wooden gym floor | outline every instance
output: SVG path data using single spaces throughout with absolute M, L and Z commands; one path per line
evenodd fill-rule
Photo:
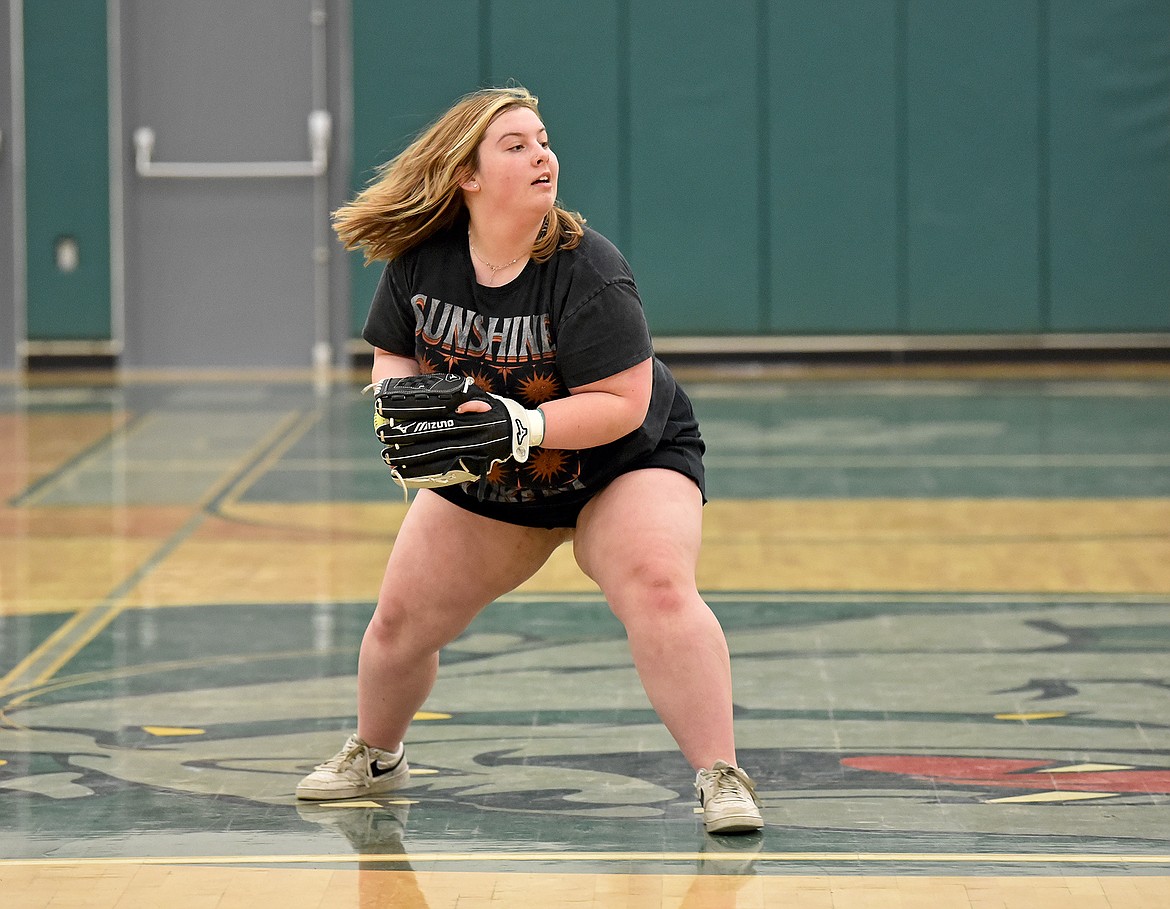
M 391 799 L 299 806 L 291 795 L 298 776 L 335 751 L 353 725 L 355 653 L 404 504 L 379 462 L 357 376 L 320 389 L 301 376 L 38 375 L 0 380 L 0 906 L 37 907 L 307 907 L 579 907 L 899 907 L 929 909 L 1152 909 L 1170 904 L 1170 368 L 1137 366 L 683 372 L 708 440 L 710 491 L 699 583 L 725 626 L 733 653 L 740 758 L 758 780 L 768 825 L 761 837 L 707 838 L 695 813 L 690 773 L 648 707 L 629 662 L 620 626 L 563 549 L 528 585 L 492 606 L 446 653 L 439 683 L 409 737 L 414 784 Z

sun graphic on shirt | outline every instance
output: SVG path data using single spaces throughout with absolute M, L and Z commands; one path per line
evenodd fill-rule
M 538 373 L 534 373 L 531 378 L 520 381 L 520 392 L 526 400 L 534 404 L 539 404 L 553 399 L 557 394 L 559 383 L 555 377 Z
M 469 375 L 477 387 L 483 391 L 489 393 L 493 393 L 492 378 L 481 370 Z
M 494 485 L 502 485 L 507 479 L 508 472 L 505 468 L 502 462 L 495 462 L 485 474 L 486 481 Z
M 567 462 L 567 456 L 565 451 L 557 449 L 539 449 L 534 451 L 528 463 L 528 470 L 536 480 L 547 483 L 564 470 Z

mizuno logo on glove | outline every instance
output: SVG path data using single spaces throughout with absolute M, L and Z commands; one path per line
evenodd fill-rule
M 454 420 L 448 419 L 449 420 L 429 421 L 419 421 L 411 423 L 397 423 L 389 428 L 404 434 L 433 431 L 452 428 L 456 425 Z

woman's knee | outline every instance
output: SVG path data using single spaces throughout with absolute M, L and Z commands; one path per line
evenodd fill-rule
M 406 612 L 393 602 L 387 602 L 384 597 L 378 604 L 368 623 L 365 633 L 365 638 L 370 638 L 383 645 L 388 645 L 402 639 L 406 633 L 409 623 Z
M 368 624 L 365 634 L 365 639 L 377 645 L 383 651 L 391 650 L 413 653 L 436 652 L 456 638 L 467 625 L 453 616 L 444 616 L 435 609 L 425 614 L 409 602 L 393 597 L 382 596 Z
M 647 557 L 634 560 L 623 570 L 613 572 L 609 579 L 601 585 L 612 610 L 623 622 L 638 618 L 668 621 L 695 606 L 699 598 L 692 572 L 676 563 L 654 558 L 647 553 Z

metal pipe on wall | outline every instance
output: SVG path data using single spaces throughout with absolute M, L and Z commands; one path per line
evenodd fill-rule
M 113 352 L 120 356 L 124 348 L 126 333 L 126 313 L 125 206 L 124 149 L 122 139 L 123 121 L 121 7 L 121 0 L 107 0 L 107 53 L 109 164 L 109 229 L 111 337 Z
M 313 212 L 314 336 L 315 340 L 312 353 L 315 386 L 321 392 L 329 386 L 329 372 L 333 359 L 330 326 L 329 260 L 329 174 L 327 168 L 313 178 Z M 311 0 L 310 20 L 312 31 L 311 51 L 312 107 L 314 112 L 328 110 L 328 19 L 325 0 Z
M 27 235 L 25 138 L 24 47 L 23 0 L 14 0 L 9 4 L 10 22 L 10 53 L 12 132 L 10 139 L 12 161 L 13 301 L 13 337 L 15 362 L 19 365 L 23 360 L 27 343 Z

